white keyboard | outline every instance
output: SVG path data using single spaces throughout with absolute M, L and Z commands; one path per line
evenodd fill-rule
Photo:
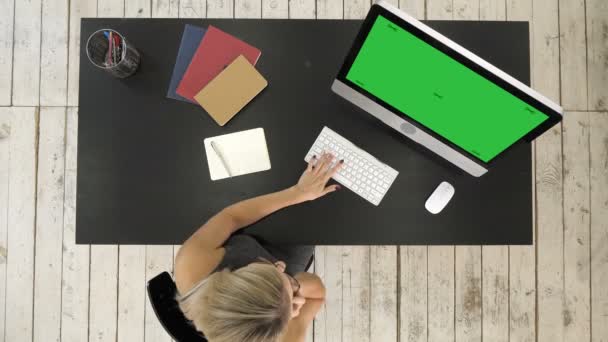
M 305 161 L 308 163 L 314 154 L 319 158 L 323 152 L 328 152 L 334 155 L 334 164 L 343 158 L 345 164 L 332 178 L 360 196 L 377 206 L 381 201 L 388 190 L 398 175 L 398 171 L 381 162 L 370 154 L 355 145 L 327 127 L 324 127 L 311 148 L 305 157 Z

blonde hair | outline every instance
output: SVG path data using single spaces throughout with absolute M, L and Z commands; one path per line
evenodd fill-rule
M 204 333 L 207 339 L 212 342 L 237 341 L 266 342 L 277 342 L 286 329 L 291 313 L 290 295 L 284 284 L 281 274 L 273 265 L 255 263 L 234 271 L 225 270 L 214 273 L 207 278 L 204 284 L 187 298 L 179 301 L 180 308 L 187 318 L 191 320 L 196 328 Z

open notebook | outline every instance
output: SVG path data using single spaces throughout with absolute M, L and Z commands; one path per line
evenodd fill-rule
M 203 139 L 210 173 L 211 180 L 216 180 L 262 171 L 269 170 L 271 166 L 263 128 L 258 128 L 249 130 Z

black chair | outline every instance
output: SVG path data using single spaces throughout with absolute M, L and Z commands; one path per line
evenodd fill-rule
M 208 340 L 197 330 L 194 327 L 184 315 L 179 307 L 175 298 L 177 291 L 176 286 L 172 278 L 168 272 L 163 272 L 147 282 L 147 288 L 148 296 L 152 307 L 158 319 L 163 327 L 172 338 L 177 342 L 208 342 Z M 314 260 L 314 254 L 310 259 L 305 270 L 309 270 Z
M 200 332 L 198 332 L 181 311 L 175 298 L 177 291 L 176 286 L 172 278 L 168 272 L 163 272 L 147 282 L 147 288 L 148 296 L 152 307 L 157 317 L 161 324 L 170 336 L 177 342 L 209 342 Z

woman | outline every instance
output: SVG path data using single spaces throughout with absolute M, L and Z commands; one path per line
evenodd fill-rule
M 232 235 L 242 228 L 250 225 L 276 211 L 291 205 L 313 200 L 339 189 L 338 185 L 327 186 L 327 182 L 342 166 L 344 160 L 334 163 L 332 154 L 324 154 L 313 158 L 295 186 L 281 191 L 243 201 L 227 207 L 213 217 L 193 234 L 180 249 L 175 262 L 175 281 L 179 294 L 177 299 L 184 314 L 212 342 L 229 342 L 247 341 L 258 342 L 303 341 L 307 330 L 324 301 L 325 289 L 321 281 L 316 275 L 304 271 L 315 247 L 305 246 L 282 248 L 266 245 L 245 234 Z

